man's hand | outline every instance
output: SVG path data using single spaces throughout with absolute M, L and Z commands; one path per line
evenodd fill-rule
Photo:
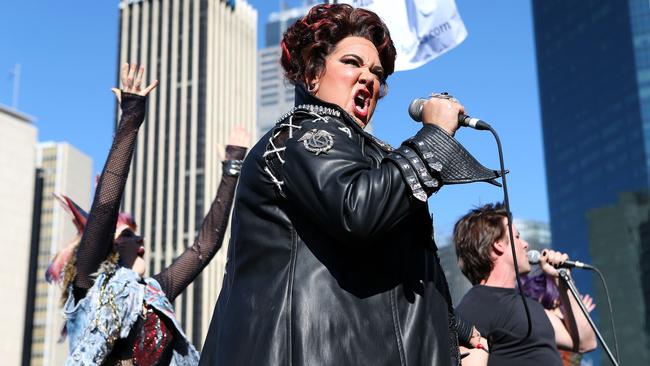
M 548 249 L 544 249 L 541 254 L 540 261 L 540 266 L 543 271 L 547 274 L 554 277 L 558 278 L 558 273 L 557 268 L 566 261 L 568 260 L 568 256 L 566 253 L 562 253 Z

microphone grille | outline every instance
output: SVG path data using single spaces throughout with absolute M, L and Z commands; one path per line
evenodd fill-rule
M 423 105 L 426 101 L 426 99 L 419 98 L 415 98 L 410 104 L 408 108 L 408 112 L 411 118 L 417 122 L 421 122 L 422 120 L 422 109 Z
M 540 261 L 540 257 L 541 255 L 539 251 L 535 250 L 529 250 L 527 253 L 527 257 L 530 264 L 538 264 Z

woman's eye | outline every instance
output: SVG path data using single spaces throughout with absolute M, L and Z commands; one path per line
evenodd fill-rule
M 359 62 L 355 59 L 345 59 L 344 58 L 343 63 L 352 65 L 357 66 L 359 66 Z

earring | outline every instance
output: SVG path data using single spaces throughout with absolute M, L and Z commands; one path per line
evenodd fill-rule
M 307 86 L 309 87 L 307 88 L 308 92 L 313 93 L 317 90 L 317 84 L 315 83 L 313 83 Z

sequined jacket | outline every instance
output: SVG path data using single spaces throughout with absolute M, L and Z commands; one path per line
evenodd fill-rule
M 235 201 L 226 274 L 201 356 L 201 365 L 449 365 L 458 363 L 456 323 L 446 281 L 437 256 L 427 198 L 444 184 L 477 181 L 493 181 L 497 173 L 481 166 L 450 136 L 436 127 L 426 126 L 399 148 L 394 149 L 365 132 L 340 108 L 311 96 L 301 87 L 297 87 L 295 108 L 282 118 L 253 148 L 244 163 Z
M 143 302 L 166 316 L 174 324 L 175 332 L 182 339 L 176 343 L 171 364 L 180 366 L 191 365 L 196 365 L 199 357 L 198 353 L 188 340 L 175 316 L 173 307 L 155 279 L 151 278 L 144 279 L 144 283 L 140 281 L 140 277 L 131 269 L 120 267 L 111 277 L 104 273 L 100 274 L 93 285 L 84 298 L 76 303 L 71 290 L 69 297 L 64 306 L 64 313 L 66 320 L 66 327 L 70 345 L 70 353 L 65 365 L 101 365 L 110 351 L 110 344 L 121 338 L 126 338 L 143 310 Z

